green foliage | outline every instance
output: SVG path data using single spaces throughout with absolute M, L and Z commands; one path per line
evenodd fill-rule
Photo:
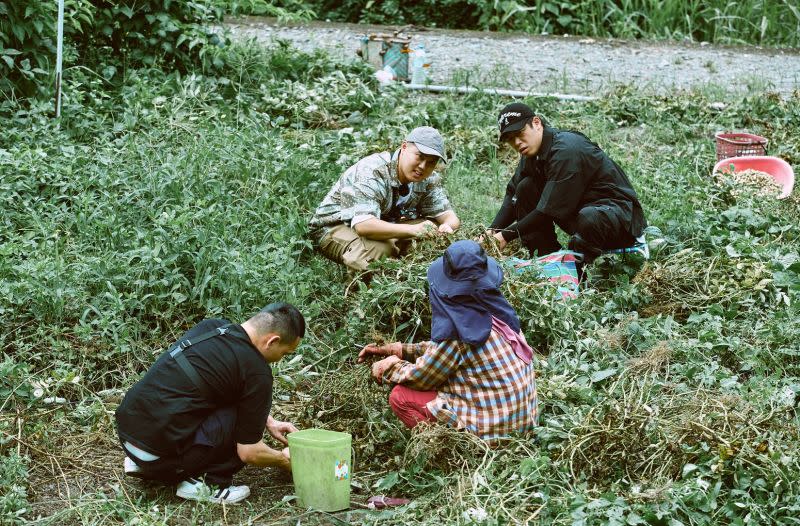
M 26 483 L 28 475 L 27 458 L 19 456 L 16 451 L 0 454 L 0 523 L 8 525 L 25 523 L 24 516 L 28 510 Z
M 441 127 L 453 159 L 444 172 L 448 194 L 465 225 L 454 238 L 474 238 L 498 207 L 515 157 L 495 148 L 493 110 L 503 102 L 488 96 L 424 96 L 399 90 L 379 91 L 363 66 L 336 62 L 321 54 L 303 54 L 279 43 L 267 50 L 236 46 L 222 50 L 222 67 L 212 75 L 129 68 L 120 72 L 117 85 L 81 68 L 66 78 L 64 116 L 57 127 L 44 104 L 4 101 L 0 147 L 0 338 L 0 433 L 4 487 L 18 488 L 0 498 L 3 513 L 47 514 L 42 523 L 246 523 L 266 512 L 277 522 L 303 512 L 280 498 L 293 490 L 270 471 L 246 471 L 254 496 L 237 509 L 179 505 L 170 493 L 135 484 L 106 486 L 110 463 L 118 463 L 112 413 L 121 395 L 182 330 L 205 317 L 222 316 L 238 321 L 270 301 L 285 299 L 299 305 L 309 321 L 308 337 L 294 358 L 276 365 L 275 412 L 303 427 L 326 427 L 353 433 L 356 456 L 354 499 L 378 492 L 414 497 L 413 507 L 351 515 L 351 522 L 377 524 L 508 524 L 527 516 L 544 524 L 792 524 L 800 510 L 798 421 L 800 310 L 800 209 L 795 201 L 765 202 L 716 184 L 709 174 L 714 159 L 713 130 L 745 128 L 765 136 L 786 159 L 800 159 L 798 98 L 748 97 L 732 99 L 724 110 L 710 109 L 707 93 L 681 93 L 658 97 L 623 88 L 591 104 L 532 100 L 554 125 L 584 130 L 627 170 L 640 195 L 650 223 L 661 228 L 664 240 L 645 265 L 612 259 L 593 267 L 581 297 L 568 303 L 555 299 L 555 290 L 529 274 L 507 276 L 503 291 L 519 312 L 528 338 L 534 345 L 542 424 L 534 436 L 513 437 L 495 449 L 438 426 L 411 434 L 389 413 L 385 388 L 370 381 L 366 367 L 354 363 L 355 345 L 372 339 L 423 340 L 431 333 L 424 271 L 451 239 L 420 242 L 411 258 L 374 265 L 369 286 L 315 253 L 305 233 L 308 216 L 344 169 L 363 155 L 394 148 L 406 130 L 426 122 Z M 98 473 L 66 503 L 49 497 L 54 481 L 89 476 Z
M 127 1 L 93 0 L 94 20 L 91 38 L 85 41 L 86 46 L 108 46 L 111 50 L 111 57 L 122 58 L 123 64 L 132 66 L 151 65 L 162 61 L 166 67 L 176 66 L 182 69 L 197 62 L 208 52 L 207 47 L 223 43 L 220 38 L 207 25 L 221 19 L 222 12 L 208 0 L 198 0 L 187 2 L 171 0 Z M 221 66 L 218 58 L 214 66 Z
M 65 69 L 75 65 L 99 69 L 106 79 L 111 79 L 120 68 L 159 64 L 169 68 L 184 69 L 202 64 L 216 69 L 223 64 L 215 47 L 225 44 L 225 38 L 211 31 L 209 24 L 221 20 L 222 11 L 209 0 L 182 2 L 170 0 L 127 1 L 85 0 L 66 0 L 64 15 Z M 0 94 L 7 98 L 31 95 L 41 91 L 53 81 L 56 58 L 57 32 L 57 2 L 30 2 L 18 0 L 4 0 L 0 5 Z
M 301 0 L 214 0 L 214 4 L 225 11 L 228 14 L 233 16 L 242 15 L 257 15 L 275 17 L 281 22 L 292 22 L 307 21 L 315 18 L 315 12 L 308 4 L 308 2 Z
M 540 34 L 564 34 L 619 38 L 684 39 L 722 43 L 794 46 L 799 46 L 800 9 L 790 1 L 751 0 L 742 2 L 730 2 L 726 0 L 693 1 L 624 0 L 613 2 L 593 0 L 566 1 L 556 0 L 437 0 L 409 1 L 391 0 L 379 2 L 372 0 L 313 0 L 309 3 L 317 13 L 324 13 L 325 18 L 352 22 L 426 26 L 492 30 L 514 30 Z
M 5 0 L 0 3 L 0 94 L 10 94 L 16 86 L 22 93 L 31 93 L 38 82 L 44 82 L 54 65 L 56 57 L 56 40 L 57 2 L 32 2 L 17 0 Z M 88 0 L 65 0 L 65 34 L 81 34 L 91 23 L 91 9 Z

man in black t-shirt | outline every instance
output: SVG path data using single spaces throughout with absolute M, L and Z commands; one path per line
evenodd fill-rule
M 289 449 L 272 450 L 262 440 L 265 425 L 272 437 L 287 445 L 285 433 L 298 431 L 292 423 L 276 421 L 270 415 L 273 379 L 270 365 L 296 349 L 305 333 L 305 319 L 295 307 L 286 303 L 274 303 L 269 305 L 240 325 L 217 319 L 204 320 L 181 337 L 177 343 L 159 357 L 146 373 L 127 393 L 116 412 L 118 432 L 125 455 L 125 470 L 127 474 L 168 483 L 178 483 L 177 495 L 184 498 L 229 503 L 239 502 L 249 495 L 248 486 L 231 486 L 232 476 L 246 464 L 263 467 L 276 466 L 290 470 Z
M 562 249 L 554 229 L 555 224 L 571 235 L 568 248 L 583 255 L 583 263 L 590 263 L 605 250 L 632 246 L 643 233 L 646 223 L 637 195 L 624 171 L 598 146 L 581 133 L 558 130 L 550 127 L 525 104 L 513 103 L 504 107 L 499 116 L 500 140 L 507 143 L 521 154 L 515 174 L 507 186 L 504 202 L 486 234 L 494 236 L 502 250 L 508 241 L 518 238 L 530 251 L 532 256 L 548 254 Z

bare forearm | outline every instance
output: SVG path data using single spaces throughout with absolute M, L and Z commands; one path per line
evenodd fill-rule
M 288 460 L 281 451 L 275 450 L 269 447 L 263 442 L 245 445 L 241 444 L 237 444 L 237 452 L 241 460 L 247 464 L 259 467 L 265 467 L 274 466 L 286 469 L 290 469 L 290 465 Z
M 437 224 L 440 225 L 447 224 L 453 231 L 457 230 L 460 226 L 460 220 L 454 211 L 450 210 L 434 218 Z
M 400 357 L 406 361 L 413 362 L 419 357 L 423 355 L 431 345 L 431 342 L 425 341 L 426 342 L 408 343 L 401 344 L 402 354 Z
M 381 241 L 391 239 L 401 239 L 414 237 L 415 231 L 412 225 L 391 223 L 376 218 L 360 222 L 355 225 L 354 229 L 358 235 L 370 239 Z

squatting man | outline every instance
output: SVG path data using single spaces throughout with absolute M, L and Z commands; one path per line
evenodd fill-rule
M 194 326 L 158 358 L 142 378 L 128 391 L 116 412 L 118 435 L 125 454 L 124 465 L 126 474 L 169 484 L 177 484 L 177 497 L 195 500 L 207 499 L 219 503 L 236 503 L 250 495 L 248 486 L 232 486 L 233 476 L 246 464 L 261 467 L 274 466 L 290 470 L 289 448 L 274 450 L 261 441 L 265 428 L 273 438 L 286 445 L 285 434 L 298 430 L 293 424 L 276 420 L 270 416 L 273 382 L 270 365 L 296 349 L 305 333 L 305 319 L 292 304 L 274 303 L 267 306 L 243 323 L 236 325 L 221 319 L 207 319 Z
M 451 234 L 460 227 L 460 220 L 452 208 L 443 188 L 441 176 L 435 172 L 436 164 L 447 162 L 444 141 L 439 132 L 431 127 L 419 127 L 412 130 L 394 153 L 384 152 L 373 154 L 360 160 L 344 172 L 318 206 L 309 224 L 309 233 L 317 248 L 324 256 L 355 271 L 365 271 L 370 262 L 383 258 L 402 256 L 408 249 L 411 239 L 440 234 Z

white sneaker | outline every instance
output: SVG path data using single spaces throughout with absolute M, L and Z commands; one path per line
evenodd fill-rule
M 133 460 L 126 456 L 124 459 L 124 471 L 125 475 L 141 478 L 142 476 L 142 470 Z
M 250 495 L 250 490 L 248 486 L 232 486 L 225 488 L 221 488 L 215 491 L 201 481 L 196 479 L 189 479 L 180 483 L 177 487 L 176 496 L 189 500 L 208 501 L 218 503 L 232 504 L 240 502 Z

